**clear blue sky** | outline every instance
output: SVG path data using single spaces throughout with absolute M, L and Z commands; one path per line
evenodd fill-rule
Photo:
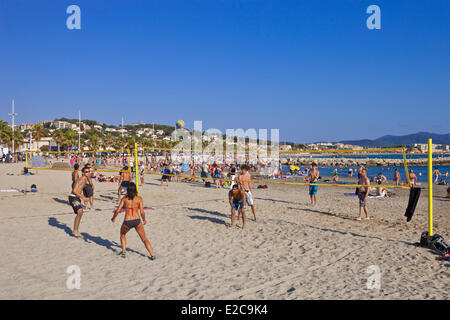
M 60 117 L 76 118 L 80 109 L 84 118 L 118 125 L 123 115 L 126 123 L 141 121 L 173 125 L 177 119 L 184 119 L 187 128 L 192 128 L 194 120 L 203 120 L 204 128 L 217 128 L 224 131 L 228 128 L 279 128 L 281 140 L 304 142 L 327 140 L 374 138 L 387 134 L 400 135 L 423 131 L 450 133 L 450 0 L 414 1 L 366 1 L 362 0 L 318 1 L 218 1 L 71 0 L 45 1 L 0 0 L 0 119 L 10 121 L 9 114 L 12 97 L 16 100 L 17 123 L 38 121 Z M 67 30 L 66 25 L 66 9 L 72 3 L 81 7 L 81 30 Z M 367 8 L 371 3 L 381 7 L 381 30 L 370 30 L 366 28 Z

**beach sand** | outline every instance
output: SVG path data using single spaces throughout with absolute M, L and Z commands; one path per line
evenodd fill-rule
M 253 221 L 251 210 L 247 210 L 248 224 L 246 230 L 226 228 L 230 221 L 230 211 L 227 196 L 228 189 L 205 188 L 200 184 L 170 183 L 168 188 L 159 186 L 159 177 L 147 175 L 145 185 L 140 187 L 145 206 L 149 207 L 145 229 L 157 257 L 155 261 L 149 260 L 144 246 L 133 229 L 127 235 L 128 254 L 126 260 L 116 256 L 120 249 L 119 231 L 123 213 L 113 225 L 111 219 L 117 196 L 117 183 L 95 183 L 95 203 L 97 210 L 85 212 L 79 229 L 84 239 L 70 237 L 75 215 L 68 202 L 71 183 L 70 172 L 40 171 L 34 176 L 18 176 L 23 164 L 0 164 L 0 189 L 20 188 L 36 184 L 39 192 L 25 194 L 0 192 L 0 239 L 2 250 L 0 262 L 0 299 L 449 299 L 449 262 L 439 260 L 439 256 L 426 249 L 415 246 L 422 232 L 427 230 L 427 189 L 423 190 L 413 219 L 408 224 L 404 215 L 408 200 L 409 190 L 393 190 L 393 197 L 386 199 L 369 199 L 368 204 L 373 220 L 358 222 L 358 199 L 343 194 L 355 188 L 318 187 L 318 207 L 310 207 L 306 187 L 269 184 L 268 189 L 255 189 L 254 194 L 258 223 Z M 435 231 L 449 241 L 450 204 L 445 186 L 434 186 L 434 211 Z M 67 289 L 66 282 L 69 276 L 66 271 L 70 265 L 80 266 L 81 274 L 81 289 Z M 380 289 L 369 289 L 367 268 L 374 265 L 378 266 L 381 272 Z

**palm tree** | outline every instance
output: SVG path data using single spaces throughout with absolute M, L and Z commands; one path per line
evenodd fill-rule
M 12 147 L 12 139 L 14 139 L 14 144 L 16 148 L 21 146 L 23 145 L 24 137 L 20 131 L 15 130 L 14 133 L 14 137 L 12 137 L 12 129 L 10 132 L 10 137 L 8 143 L 8 145 L 11 149 Z
M 112 144 L 114 149 L 123 149 L 126 143 L 125 139 L 121 136 L 116 136 L 114 139 Z
M 87 147 L 88 145 L 89 150 L 98 150 L 100 144 L 100 140 L 97 134 L 94 134 L 89 138 L 87 142 Z
M 40 124 L 38 124 L 33 127 L 32 135 L 34 140 L 39 142 L 44 135 L 44 129 L 42 125 Z
M 1 120 L 0 121 L 0 143 L 6 143 L 9 141 L 11 133 L 9 132 L 12 131 L 8 123 Z
M 105 135 L 102 140 L 102 146 L 104 150 L 105 150 L 109 148 L 113 145 L 114 141 L 114 138 L 111 133 L 110 135 L 109 133 Z
M 56 129 L 53 134 L 52 136 L 55 141 L 57 144 L 58 148 L 58 152 L 60 151 L 60 147 L 64 142 L 64 134 L 62 130 L 60 129 Z
M 70 149 L 71 151 L 73 147 L 77 142 L 77 135 L 74 130 L 69 130 L 64 133 L 64 143 L 63 143 L 66 147 L 70 147 Z

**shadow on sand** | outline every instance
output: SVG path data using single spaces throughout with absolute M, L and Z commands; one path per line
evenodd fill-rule
M 229 216 L 217 211 L 211 211 L 199 208 L 187 208 L 188 210 L 202 213 L 206 213 L 206 214 L 218 216 L 227 218 L 228 220 Z M 212 217 L 202 216 L 197 216 L 199 215 L 195 216 L 188 216 L 192 219 L 204 220 L 208 220 L 214 223 L 220 224 L 227 225 L 227 224 L 224 220 Z
M 112 242 L 99 236 L 93 236 L 89 234 L 84 232 L 85 233 L 81 233 L 84 241 L 88 243 L 94 243 L 100 246 L 102 246 L 118 254 L 121 250 L 121 245 L 114 241 Z M 53 227 L 63 230 L 68 235 L 72 236 L 72 229 L 65 224 L 58 221 L 56 218 L 50 217 L 48 220 L 48 224 Z M 132 249 L 128 248 L 127 249 L 128 252 L 132 252 L 144 257 L 146 257 L 146 255 Z

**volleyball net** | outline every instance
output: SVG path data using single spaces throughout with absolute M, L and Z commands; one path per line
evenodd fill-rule
M 26 151 L 26 167 L 30 169 L 39 170 L 49 170 L 72 171 L 75 164 L 79 164 L 80 169 L 87 164 L 91 164 L 91 171 L 102 172 L 131 172 L 132 162 L 131 154 L 129 149 L 119 149 L 115 150 L 78 151 Z
M 285 150 L 275 153 L 265 150 L 250 151 L 250 150 L 213 151 L 159 148 L 154 148 L 138 148 L 137 157 L 144 174 L 172 177 L 186 181 L 218 181 L 222 184 L 229 184 L 236 181 L 230 177 L 229 169 L 231 164 L 239 165 L 247 164 L 253 177 L 250 182 L 264 184 L 281 184 L 295 186 L 307 186 L 311 184 L 308 180 L 308 171 L 313 164 L 317 164 L 321 179 L 315 184 L 316 186 L 353 188 L 363 186 L 373 188 L 410 189 L 412 185 L 408 171 L 408 159 L 405 147 L 362 149 L 355 150 L 347 149 L 319 150 Z M 357 182 L 358 171 L 360 164 L 367 168 L 370 185 L 362 185 Z M 398 176 L 402 182 L 396 182 L 393 176 Z M 219 173 L 216 173 L 216 167 L 220 168 Z M 387 180 L 382 180 L 383 175 Z

